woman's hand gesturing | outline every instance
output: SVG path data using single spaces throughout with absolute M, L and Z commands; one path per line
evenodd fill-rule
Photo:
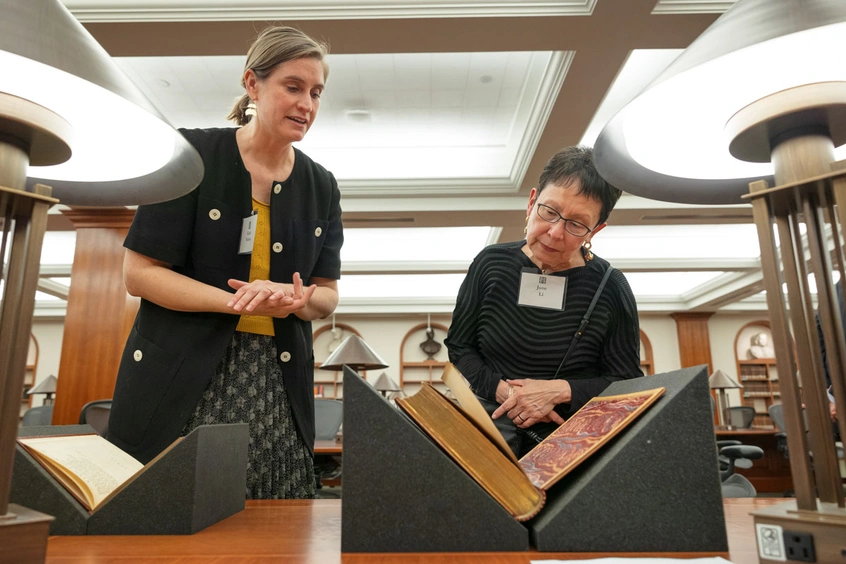
M 293 274 L 293 284 L 283 284 L 265 280 L 255 280 L 251 282 L 246 282 L 234 279 L 228 281 L 229 286 L 235 289 L 235 293 L 226 305 L 233 310 L 233 313 L 277 317 L 283 318 L 307 305 L 316 288 L 316 284 L 304 288 L 299 272 Z

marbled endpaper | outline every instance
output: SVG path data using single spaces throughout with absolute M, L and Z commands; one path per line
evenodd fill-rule
M 627 426 L 650 405 L 664 393 L 665 387 L 652 390 L 622 395 L 594 398 L 529 453 L 520 460 L 520 465 L 533 484 L 540 489 L 546 490 Z

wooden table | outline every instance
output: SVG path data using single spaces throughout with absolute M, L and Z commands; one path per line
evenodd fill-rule
M 342 455 L 342 443 L 331 440 L 315 440 L 314 445 L 314 455 Z
M 777 448 L 776 430 L 768 429 L 758 429 L 754 428 L 726 430 L 717 428 L 715 431 L 717 440 L 726 439 L 734 439 L 740 441 L 745 445 L 758 446 L 764 451 L 764 458 L 752 461 L 754 465 L 748 469 L 736 469 L 737 473 L 742 474 L 751 482 L 758 492 L 782 493 L 793 489 L 793 485 L 789 460 Z
M 140 563 L 211 564 L 249 564 L 273 563 L 296 564 L 360 564 L 421 563 L 454 564 L 528 564 L 533 559 L 568 559 L 579 560 L 612 556 L 605 553 L 539 553 L 534 551 L 513 553 L 346 554 L 340 554 L 341 516 L 341 500 L 291 500 L 287 501 L 248 501 L 246 510 L 191 536 L 57 536 L 49 538 L 46 562 L 54 564 Z M 777 498 L 725 499 L 729 554 L 693 554 L 663 553 L 650 555 L 668 557 L 721 556 L 729 558 L 734 564 L 758 563 L 752 516 L 748 515 L 751 510 L 785 501 Z M 643 554 L 618 554 L 615 556 L 648 556 Z

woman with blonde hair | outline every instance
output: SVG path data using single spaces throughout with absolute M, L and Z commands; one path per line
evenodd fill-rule
M 241 83 L 246 91 L 229 116 L 240 128 L 182 130 L 204 160 L 205 176 L 196 190 L 172 201 L 139 207 L 126 240 L 125 280 L 128 291 L 142 301 L 122 358 L 109 423 L 109 440 L 146 463 L 179 436 L 202 424 L 249 423 L 247 498 L 306 498 L 314 496 L 313 445 L 314 438 L 312 320 L 329 316 L 338 304 L 337 280 L 340 276 L 340 251 L 343 240 L 339 191 L 334 176 L 292 145 L 304 137 L 316 117 L 328 72 L 325 46 L 292 27 L 273 27 L 263 30 L 249 50 Z

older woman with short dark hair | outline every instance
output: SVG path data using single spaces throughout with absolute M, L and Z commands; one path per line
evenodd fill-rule
M 591 148 L 568 147 L 555 154 L 544 168 L 537 187 L 532 189 L 527 208 L 525 240 L 488 246 L 475 258 L 460 289 L 446 343 L 450 359 L 469 382 L 516 455 L 521 456 L 613 381 L 640 376 L 638 315 L 635 299 L 624 275 L 591 251 L 592 240 L 602 229 L 621 192 L 599 176 L 593 164 Z M 589 312 L 587 326 L 582 322 Z

